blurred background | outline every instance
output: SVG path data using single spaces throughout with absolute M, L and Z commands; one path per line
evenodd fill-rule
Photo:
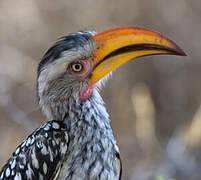
M 36 73 L 37 65 L 44 53 L 59 37 L 81 30 L 95 30 L 99 32 L 106 29 L 119 26 L 142 26 L 162 33 L 179 44 L 187 53 L 188 57 L 166 56 L 159 56 L 145 57 L 127 64 L 116 71 L 101 92 L 105 101 L 111 117 L 112 126 L 120 148 L 123 165 L 123 180 L 147 180 L 158 179 L 197 180 L 201 179 L 201 49 L 201 0 L 123 0 L 84 0 L 60 0 L 56 1 L 44 0 L 20 0 L 16 1 L 10 0 L 0 0 L 0 148 L 0 168 L 4 165 L 18 144 L 36 128 L 46 121 L 39 109 L 36 97 Z

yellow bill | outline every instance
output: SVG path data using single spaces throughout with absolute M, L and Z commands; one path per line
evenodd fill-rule
M 116 68 L 138 57 L 146 56 L 150 55 L 167 54 L 174 55 L 187 56 L 181 48 L 180 48 L 173 42 L 159 33 L 151 31 L 146 29 L 133 27 L 124 27 L 112 29 L 105 31 L 93 36 L 93 40 L 96 42 L 97 49 L 94 53 L 94 57 L 91 63 L 92 67 L 92 74 L 90 78 L 90 84 L 94 84 Z

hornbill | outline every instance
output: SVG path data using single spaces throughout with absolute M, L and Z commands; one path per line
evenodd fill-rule
M 98 90 L 113 70 L 129 61 L 139 57 L 150 55 L 165 54 L 185 56 L 185 53 L 176 44 L 160 34 L 143 28 L 131 27 L 121 27 L 107 30 L 97 34 L 94 32 L 83 31 L 63 37 L 56 42 L 45 54 L 38 66 L 37 91 L 39 106 L 49 121 L 37 129 L 22 142 L 16 149 L 12 156 L 1 170 L 0 179 L 12 179 L 17 180 L 26 179 L 77 180 L 81 179 L 92 180 L 114 180 L 121 179 L 121 163 L 119 150 L 110 125 L 110 119 Z

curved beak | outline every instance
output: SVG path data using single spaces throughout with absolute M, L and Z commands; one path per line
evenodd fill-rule
M 95 42 L 97 49 L 94 53 L 94 57 L 91 63 L 92 67 L 92 73 L 90 78 L 90 82 L 92 85 L 104 77 L 118 67 L 138 57 L 153 55 L 165 54 L 174 55 L 186 56 L 185 52 L 180 48 L 173 42 L 164 36 L 156 32 L 151 31 L 146 29 L 133 27 L 122 27 L 120 28 L 116 28 L 104 31 L 92 37 Z

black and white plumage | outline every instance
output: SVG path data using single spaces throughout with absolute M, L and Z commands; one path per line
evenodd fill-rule
M 8 163 L 3 167 L 0 179 L 16 179 L 14 180 L 21 179 L 50 179 L 56 175 L 57 170 L 59 170 L 61 165 L 61 161 L 63 160 L 67 150 L 68 140 L 67 128 L 63 121 L 51 121 L 46 123 L 38 129 L 36 130 L 22 142 L 22 144 L 18 146 L 16 150 L 8 161 Z
M 111 130 L 109 122 L 109 117 L 105 109 L 103 101 L 95 89 L 92 96 L 81 105 L 78 101 L 78 93 L 84 84 L 76 85 L 75 79 L 68 78 L 66 74 L 62 74 L 68 65 L 63 65 L 60 75 L 60 70 L 56 69 L 52 65 L 68 64 L 72 58 L 86 58 L 90 56 L 88 48 L 93 48 L 90 40 L 91 32 L 80 32 L 63 38 L 59 41 L 51 48 L 47 52 L 39 65 L 38 72 L 38 89 L 39 103 L 43 111 L 50 121 L 44 124 L 31 135 L 18 147 L 9 161 L 3 168 L 0 177 L 0 179 L 73 179 L 119 179 L 115 177 L 120 177 L 120 170 L 121 168 L 118 149 Z M 71 83 L 75 90 L 68 88 L 64 91 L 65 85 L 69 86 Z M 47 79 L 52 75 L 52 71 L 56 71 L 51 80 Z M 62 84 L 56 84 L 59 80 Z M 66 56 L 70 58 L 66 60 Z M 62 92 L 59 91 L 61 87 Z M 47 67 L 51 69 L 50 71 Z
M 47 51 L 39 65 L 38 69 L 37 92 L 40 106 L 42 111 L 46 116 L 49 121 L 36 130 L 19 145 L 12 156 L 4 166 L 0 174 L 0 180 L 7 179 L 20 180 L 25 179 L 56 180 L 79 180 L 83 179 L 90 180 L 119 180 L 121 177 L 121 163 L 118 146 L 112 132 L 109 116 L 105 108 L 104 103 L 98 91 L 102 82 L 112 70 L 119 66 L 136 57 L 151 54 L 170 54 L 185 55 L 183 51 L 179 48 L 175 44 L 159 34 L 140 28 L 118 28 L 101 33 L 97 35 L 93 32 L 80 32 L 62 38 L 53 46 Z M 136 37 L 146 36 L 139 42 L 135 45 Z M 116 43 L 119 37 L 121 38 L 120 43 Z M 123 55 L 123 61 L 119 58 Z M 167 43 L 167 47 L 163 44 Z

